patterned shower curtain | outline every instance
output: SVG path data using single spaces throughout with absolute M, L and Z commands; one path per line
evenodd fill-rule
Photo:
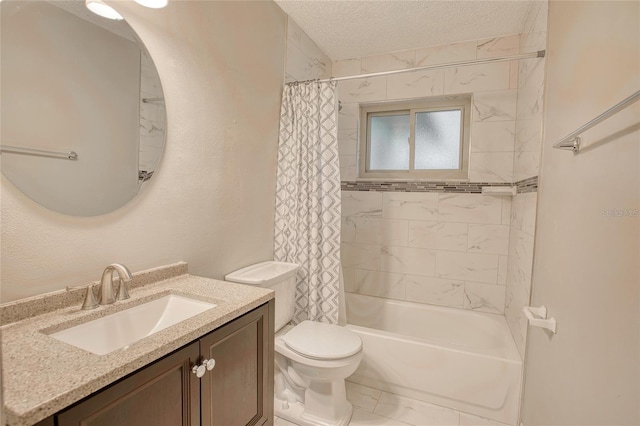
M 334 324 L 338 322 L 340 276 L 340 216 L 341 212 L 336 110 L 336 83 L 312 81 L 285 85 L 281 109 L 276 198 L 274 260 L 301 264 L 297 277 L 296 300 L 294 323 L 298 323 L 306 319 Z

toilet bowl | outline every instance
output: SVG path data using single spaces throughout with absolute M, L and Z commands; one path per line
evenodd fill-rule
M 276 415 L 301 425 L 347 425 L 352 415 L 352 405 L 346 400 L 345 379 L 356 371 L 362 357 L 362 342 L 358 335 L 343 327 L 309 321 L 305 321 L 276 336 L 275 346 L 277 371 L 285 376 L 281 386 L 276 386 L 275 405 Z
M 304 321 L 294 326 L 286 325 L 293 317 L 295 298 L 296 273 L 299 267 L 295 264 L 269 261 L 247 267 L 225 276 L 226 281 L 270 287 L 276 291 L 275 338 L 275 391 L 274 406 L 276 415 L 301 426 L 345 426 L 349 423 L 353 410 L 352 405 L 346 400 L 345 379 L 356 371 L 362 357 L 362 341 L 357 334 L 346 328 L 341 326 L 310 321 Z

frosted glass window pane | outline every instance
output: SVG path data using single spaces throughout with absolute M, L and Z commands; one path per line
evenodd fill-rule
M 409 170 L 409 161 L 410 149 L 408 140 L 410 132 L 410 117 L 408 113 L 401 115 L 395 115 L 375 116 L 371 117 L 369 163 L 369 170 Z
M 415 114 L 415 170 L 439 169 L 458 169 L 460 158 L 460 133 L 462 114 L 462 110 L 454 110 L 450 111 L 422 112 Z

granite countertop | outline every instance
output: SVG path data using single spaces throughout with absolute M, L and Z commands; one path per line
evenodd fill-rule
M 274 295 L 272 290 L 188 275 L 186 263 L 179 264 L 135 274 L 129 290 L 130 299 L 88 311 L 80 310 L 82 290 L 58 292 L 0 306 L 0 315 L 5 325 L 0 330 L 2 334 L 2 384 L 4 389 L 3 400 L 7 424 L 11 426 L 24 426 L 36 423 L 146 365 L 201 337 L 211 331 L 272 299 Z M 49 334 L 170 294 L 179 295 L 217 304 L 217 306 L 128 346 L 105 355 L 97 355 L 54 339 Z

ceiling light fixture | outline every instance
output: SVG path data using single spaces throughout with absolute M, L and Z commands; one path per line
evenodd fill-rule
M 156 9 L 165 7 L 168 3 L 168 0 L 133 0 L 137 3 L 143 6 Z
M 123 17 L 111 7 L 106 4 L 100 0 L 85 0 L 85 4 L 88 9 L 94 13 L 100 16 L 108 19 L 117 20 L 123 20 Z

